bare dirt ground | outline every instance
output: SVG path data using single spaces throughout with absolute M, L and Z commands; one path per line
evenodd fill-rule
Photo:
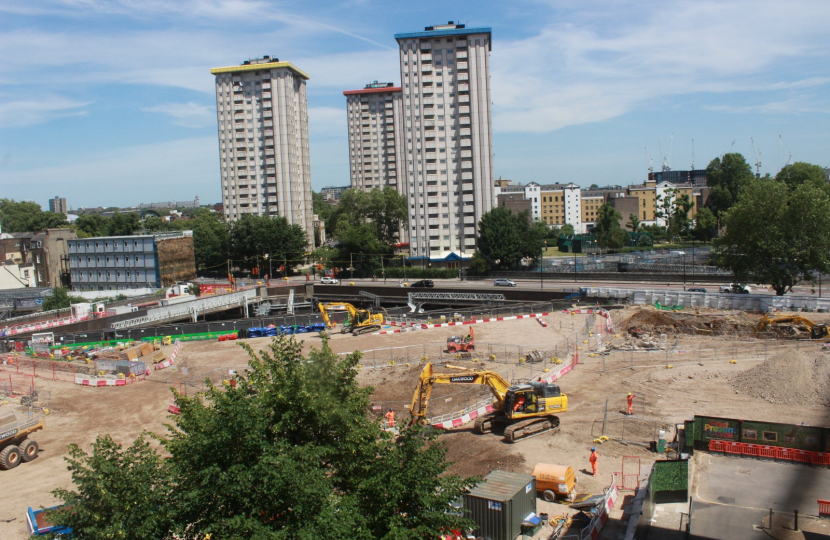
M 516 350 L 559 350 L 580 346 L 580 364 L 558 382 L 570 399 L 569 411 L 561 415 L 561 429 L 509 445 L 493 434 L 475 434 L 469 424 L 445 434 L 440 439 L 446 446 L 452 474 L 483 476 L 495 468 L 528 473 L 540 462 L 571 465 L 577 472 L 580 492 L 599 493 L 610 481 L 612 472 L 621 470 L 622 456 L 640 456 L 644 471 L 656 456 L 646 449 L 658 429 L 674 430 L 674 424 L 698 414 L 830 426 L 827 409 L 830 371 L 825 367 L 830 353 L 800 341 L 769 341 L 769 349 L 750 336 L 757 316 L 740 314 L 654 312 L 651 307 L 613 311 L 619 337 L 604 334 L 601 347 L 612 347 L 608 355 L 597 354 L 595 337 L 584 335 L 575 341 L 574 333 L 584 327 L 587 316 L 556 313 L 546 317 L 547 329 L 532 319 L 475 325 L 479 362 L 450 359 L 453 364 L 497 371 L 511 380 L 541 374 L 542 365 L 519 364 Z M 149 380 L 124 387 L 92 388 L 36 379 L 39 389 L 52 391 L 52 413 L 47 418 L 47 429 L 35 435 L 42 451 L 36 460 L 0 474 L 4 488 L 0 493 L 0 539 L 26 539 L 25 508 L 53 505 L 57 502 L 49 493 L 55 488 L 72 486 L 64 459 L 70 442 L 87 449 L 97 436 L 109 433 L 119 444 L 128 444 L 144 431 L 164 432 L 171 385 L 189 391 L 197 389 L 205 376 L 217 381 L 246 366 L 248 356 L 235 342 L 185 342 L 175 368 L 153 373 Z M 365 364 L 359 377 L 362 383 L 376 387 L 373 398 L 381 407 L 396 406 L 402 420 L 423 366 L 417 348 L 442 349 L 448 336 L 468 333 L 468 327 L 448 327 L 397 334 L 354 336 L 334 334 L 329 341 L 334 352 L 364 351 Z M 433 394 L 434 414 L 460 409 L 487 393 L 448 385 Z M 613 440 L 598 446 L 600 458 L 600 477 L 588 475 L 591 442 L 601 433 L 607 403 L 606 434 L 631 441 L 627 444 Z M 630 328 L 667 337 L 652 340 L 669 348 L 672 368 L 666 368 L 665 349 L 628 351 L 638 342 L 629 333 Z M 629 391 L 637 394 L 634 416 L 624 420 L 625 397 Z M 322 344 L 318 335 L 298 335 L 306 352 Z M 255 351 L 267 348 L 271 338 L 245 340 Z M 540 511 L 561 514 L 567 508 L 540 502 Z M 687 330 L 690 326 L 701 330 L 723 328 L 723 335 Z M 783 389 L 769 390 L 780 385 L 782 367 L 794 375 L 784 377 Z M 496 361 L 482 353 L 496 350 Z M 385 366 L 387 358 L 395 359 L 395 366 Z M 609 539 L 616 535 L 613 530 L 602 534 Z M 387 348 L 408 346 L 391 352 Z

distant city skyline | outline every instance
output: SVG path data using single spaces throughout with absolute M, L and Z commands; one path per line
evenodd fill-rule
M 492 28 L 491 81 L 495 176 L 525 182 L 627 185 L 643 181 L 647 173 L 646 146 L 658 171 L 665 159 L 674 170 L 688 170 L 694 157 L 696 169 L 728 151 L 741 152 L 750 164 L 756 162 L 751 137 L 761 152 L 761 173 L 775 174 L 788 159 L 830 166 L 830 58 L 829 11 L 821 1 L 728 1 L 619 3 L 608 1 L 585 3 L 538 2 L 518 4 L 486 1 L 451 8 L 436 0 L 393 6 L 373 0 L 281 6 L 256 0 L 188 0 L 177 3 L 109 1 L 5 0 L 0 7 L 0 196 L 18 200 L 33 199 L 45 209 L 55 193 L 67 198 L 73 207 L 126 206 L 161 200 L 192 200 L 197 194 L 205 205 L 221 201 L 214 79 L 209 69 L 268 54 L 290 60 L 309 74 L 308 92 L 311 177 L 313 189 L 349 184 L 349 150 L 344 92 L 377 80 L 400 84 L 399 51 L 393 35 L 451 21 Z

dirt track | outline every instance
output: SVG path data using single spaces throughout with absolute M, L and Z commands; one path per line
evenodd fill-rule
M 570 411 L 562 415 L 562 427 L 558 433 L 545 434 L 510 445 L 494 434 L 480 435 L 472 433 L 469 425 L 442 436 L 454 474 L 483 475 L 496 468 L 530 473 L 537 462 L 569 464 L 579 471 L 588 468 L 589 447 L 601 430 L 605 402 L 609 402 L 606 433 L 621 434 L 626 392 L 636 392 L 635 418 L 627 420 L 628 436 L 646 444 L 656 429 L 669 428 L 695 414 L 705 414 L 829 426 L 828 409 L 818 400 L 789 404 L 770 401 L 740 373 L 763 365 L 763 358 L 739 358 L 736 364 L 728 363 L 736 344 L 734 338 L 695 336 L 676 330 L 678 347 L 719 349 L 725 351 L 716 362 L 689 362 L 667 370 L 658 352 L 653 366 L 628 370 L 629 357 L 624 353 L 590 357 L 588 347 L 596 347 L 593 337 L 588 344 L 579 342 L 582 363 L 558 382 L 570 400 Z M 74 442 L 87 449 L 96 436 L 109 432 L 121 444 L 128 444 L 144 430 L 163 432 L 170 386 L 194 389 L 205 375 L 217 380 L 227 376 L 227 370 L 244 368 L 248 356 L 233 342 L 194 342 L 183 345 L 176 369 L 153 373 L 149 380 L 124 387 L 91 388 L 36 379 L 39 388 L 52 391 L 52 414 L 47 418 L 48 428 L 35 435 L 43 451 L 34 462 L 0 473 L 4 488 L 0 494 L 0 539 L 26 539 L 25 508 L 54 505 L 50 490 L 71 485 L 64 461 L 67 445 Z M 586 316 L 553 314 L 547 317 L 548 329 L 532 319 L 475 325 L 478 349 L 490 344 L 541 350 L 564 346 L 565 340 L 585 324 Z M 428 345 L 438 347 L 451 335 L 466 332 L 464 327 L 448 327 L 401 334 L 364 336 L 333 335 L 330 342 L 334 352 L 372 351 L 380 358 L 379 348 Z M 414 354 L 409 367 L 398 363 L 393 367 L 363 368 L 360 381 L 378 387 L 374 400 L 384 405 L 409 403 L 421 366 Z M 655 457 L 642 446 L 611 441 L 599 447 L 601 476 L 597 479 L 578 471 L 580 491 L 598 493 L 608 483 L 611 472 L 619 470 L 622 456 L 641 456 L 644 466 Z M 528 367 L 506 358 L 495 361 L 482 357 L 480 363 L 509 377 L 526 376 Z M 446 394 L 435 393 L 436 398 L 455 392 L 449 400 L 435 399 L 447 412 L 467 405 L 455 387 L 447 387 Z M 615 312 L 618 328 L 645 327 L 647 313 L 629 321 L 633 311 Z M 789 356 L 786 351 L 797 346 L 795 342 L 784 342 L 766 366 Z M 246 340 L 255 351 L 266 347 L 271 338 Z M 321 344 L 318 336 L 304 335 L 304 349 Z M 603 345 L 626 342 L 626 336 L 604 336 Z M 811 362 L 827 356 L 817 348 L 808 355 Z M 666 324 L 653 327 L 662 332 L 670 331 Z M 758 385 L 770 384 L 760 374 Z M 407 418 L 402 407 L 400 417 Z

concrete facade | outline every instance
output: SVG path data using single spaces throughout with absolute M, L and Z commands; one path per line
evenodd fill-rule
M 8 261 L 0 261 L 0 290 L 5 290 L 25 288 L 38 286 L 34 265 L 30 263 L 19 265 L 7 260 Z
M 36 278 L 39 286 L 50 287 L 68 286 L 69 282 L 68 253 L 68 242 L 77 238 L 76 232 L 70 229 L 47 229 L 34 235 L 29 243 L 29 251 L 26 257 L 26 262 L 34 264 Z
M 364 89 L 344 91 L 347 101 L 347 110 L 351 187 L 364 190 L 390 186 L 402 192 L 397 180 L 403 176 L 398 166 L 403 162 L 404 152 L 401 135 L 403 126 L 401 107 L 402 96 L 400 87 L 396 87 L 391 83 L 379 83 L 375 81 L 367 85 Z
M 216 76 L 216 86 L 219 150 L 224 213 L 228 221 L 235 221 L 245 214 L 284 216 L 291 224 L 299 224 L 312 240 L 312 206 L 306 83 L 309 76 L 290 63 L 266 56 L 248 61 L 238 66 L 215 68 L 210 71 Z
M 408 203 L 410 258 L 428 258 L 431 262 L 456 267 L 475 252 L 478 220 L 495 204 L 489 63 L 491 28 L 466 28 L 463 24 L 449 24 L 428 27 L 422 32 L 396 34 L 400 57 L 403 128 L 401 137 L 405 142 L 405 165 L 399 167 Z
M 67 214 L 68 212 L 67 199 L 57 196 L 49 200 L 49 211 L 59 213 Z
M 195 261 L 193 252 L 192 231 L 149 235 L 87 238 L 67 241 L 72 290 L 85 291 L 148 288 L 156 289 L 195 277 Z

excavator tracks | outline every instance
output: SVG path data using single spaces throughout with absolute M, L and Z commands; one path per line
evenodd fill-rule
M 516 422 L 505 428 L 504 437 L 507 442 L 515 442 L 547 431 L 558 430 L 560 422 L 558 417 L 554 416 L 547 416 L 549 417 L 533 418 Z

